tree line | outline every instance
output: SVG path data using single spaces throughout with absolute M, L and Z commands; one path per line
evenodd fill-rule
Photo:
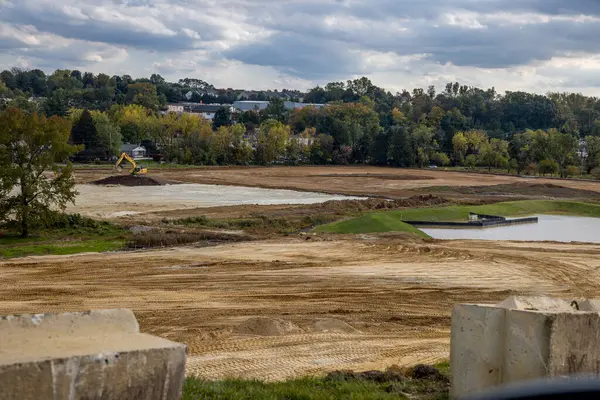
M 288 113 L 274 102 L 264 111 L 249 111 L 229 120 L 224 110 L 225 119 L 209 121 L 196 114 L 182 113 L 156 114 L 139 105 L 114 106 L 106 112 L 94 110 L 71 109 L 68 116 L 71 126 L 70 142 L 83 148 L 74 158 L 86 160 L 106 159 L 119 154 L 121 142 L 141 143 L 155 159 L 173 163 L 201 165 L 297 164 L 366 164 L 405 167 L 449 166 L 482 167 L 517 173 L 570 176 L 593 172 L 600 164 L 600 137 L 586 136 L 586 147 L 582 150 L 580 141 L 574 134 L 562 132 L 556 128 L 531 130 L 527 129 L 506 139 L 491 137 L 483 130 L 473 129 L 456 132 L 450 140 L 450 149 L 446 150 L 440 143 L 434 127 L 427 123 L 412 124 L 399 109 L 392 110 L 392 124 L 386 130 L 380 125 L 377 113 L 369 103 L 335 103 L 323 108 L 307 107 Z
M 588 174 L 600 164 L 600 103 L 598 99 L 577 94 L 558 93 L 542 95 L 510 91 L 501 96 L 493 88 L 486 90 L 449 83 L 440 94 L 432 87 L 392 94 L 374 85 L 366 77 L 346 82 L 334 82 L 302 94 L 304 102 L 327 104 L 324 108 L 309 107 L 288 111 L 279 97 L 271 98 L 268 109 L 231 114 L 227 108 L 220 110 L 212 122 L 193 114 L 176 114 L 159 112 L 169 97 L 167 87 L 182 92 L 191 88 L 214 93 L 214 87 L 203 81 L 186 78 L 171 84 L 157 74 L 148 79 L 133 80 L 128 75 L 123 77 L 59 70 L 48 76 L 39 71 L 12 70 L 0 72 L 0 93 L 45 94 L 45 100 L 36 102 L 14 97 L 7 105 L 50 116 L 55 115 L 68 119 L 72 123 L 71 142 L 85 148 L 79 154 L 84 159 L 104 159 L 118 154 L 122 142 L 143 144 L 154 157 L 170 162 L 210 165 L 217 164 L 281 163 L 350 164 L 360 163 L 411 167 L 432 165 L 501 168 L 510 172 L 573 175 L 579 166 Z
M 562 132 L 568 132 L 582 138 L 589 135 L 600 136 L 600 100 L 595 97 L 590 97 L 575 93 L 550 93 L 543 95 L 518 91 L 499 94 L 494 88 L 484 89 L 463 85 L 457 82 L 449 82 L 439 94 L 434 87 L 403 90 L 394 94 L 374 84 L 364 77 L 346 82 L 332 82 L 322 87 L 318 86 L 305 93 L 294 90 L 252 92 L 248 100 L 269 100 L 280 99 L 277 95 L 285 92 L 290 100 L 300 100 L 305 103 L 370 102 L 378 115 L 382 127 L 386 129 L 393 124 L 392 110 L 399 109 L 411 123 L 428 123 L 435 128 L 438 141 L 446 150 L 450 150 L 452 138 L 457 131 L 476 129 L 485 131 L 491 137 L 505 139 L 512 134 L 529 129 L 546 129 L 555 128 Z M 201 79 L 185 78 L 169 83 L 161 75 L 153 74 L 148 78 L 133 79 L 130 75 L 114 76 L 62 69 L 48 75 L 39 69 L 29 70 L 14 68 L 0 72 L 0 99 L 4 99 L 4 107 L 15 106 L 23 108 L 33 108 L 48 115 L 66 116 L 70 108 L 84 108 L 107 111 L 114 105 L 138 104 L 154 111 L 164 109 L 165 104 L 186 101 L 209 103 L 231 104 L 246 92 L 242 89 L 218 89 Z M 44 99 L 38 102 L 27 102 L 30 97 Z M 192 98 L 186 97 L 191 92 Z

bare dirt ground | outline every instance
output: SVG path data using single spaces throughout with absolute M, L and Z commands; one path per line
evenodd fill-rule
M 138 317 L 143 331 L 186 343 L 189 347 L 188 373 L 210 378 L 232 376 L 274 380 L 341 369 L 369 369 L 422 362 L 434 362 L 448 357 L 451 304 L 458 302 L 496 302 L 512 294 L 546 294 L 567 297 L 596 297 L 600 286 L 600 245 L 469 241 L 422 241 L 399 236 L 359 237 L 297 237 L 203 248 L 185 247 L 165 250 L 125 253 L 35 257 L 0 261 L 0 315 L 120 307 L 132 308 Z
M 148 176 L 163 182 L 193 183 L 219 185 L 204 189 L 187 185 L 176 185 L 157 187 L 132 187 L 91 185 L 78 186 L 80 193 L 75 206 L 69 206 L 68 211 L 101 218 L 124 220 L 155 220 L 154 216 L 159 215 L 163 218 L 194 215 L 239 214 L 239 210 L 259 212 L 292 207 L 280 203 L 309 203 L 326 200 L 325 196 L 320 194 L 393 198 L 402 198 L 419 195 L 430 194 L 451 199 L 455 201 L 482 202 L 536 198 L 552 198 L 594 201 L 600 201 L 600 181 L 568 180 L 480 174 L 435 170 L 423 170 L 360 166 L 303 166 L 293 167 L 215 167 L 180 169 L 151 169 Z M 115 175 L 115 170 L 108 168 L 76 169 L 76 181 L 80 184 L 89 183 Z M 312 193 L 284 192 L 261 193 L 259 188 L 272 189 L 288 189 Z M 242 186 L 227 189 L 227 186 Z
M 571 188 L 600 192 L 600 181 L 572 180 L 562 180 L 543 178 L 523 178 L 515 176 L 494 175 L 436 170 L 403 169 L 367 166 L 300 166 L 296 167 L 225 167 L 182 169 L 150 169 L 148 175 L 165 181 L 177 181 L 192 183 L 244 186 L 297 190 L 361 196 L 406 197 L 414 194 L 424 188 L 446 186 L 484 186 L 519 183 L 553 184 Z M 111 168 L 104 169 L 77 169 L 76 176 L 78 183 L 86 183 L 115 174 Z
M 533 242 L 453 241 L 427 241 L 396 235 L 348 237 L 300 235 L 283 236 L 272 239 L 207 247 L 187 247 L 139 252 L 33 257 L 0 261 L 0 315 L 124 307 L 134 309 L 143 331 L 188 344 L 189 350 L 188 373 L 216 379 L 229 376 L 275 380 L 343 369 L 380 369 L 395 364 L 431 363 L 448 358 L 451 306 L 458 302 L 497 302 L 512 294 L 538 294 L 568 297 L 596 297 L 600 287 L 600 245 Z M 482 202 L 521 198 L 563 198 L 599 201 L 600 182 L 525 178 L 428 170 L 414 170 L 370 167 L 256 167 L 240 168 L 150 169 L 149 176 L 164 181 L 295 190 L 371 197 L 402 198 L 430 193 L 429 201 Z M 155 187 L 124 188 L 120 196 L 110 197 L 102 186 L 86 185 L 96 188 L 78 199 L 79 210 L 110 214 L 127 224 L 160 224 L 162 219 L 204 216 L 211 218 L 238 218 L 261 215 L 271 218 L 359 212 L 380 206 L 359 201 L 335 202 L 313 205 L 255 205 L 253 194 L 240 197 L 251 201 L 235 206 L 199 207 L 198 201 L 206 201 L 206 193 L 185 194 L 185 186 L 171 186 L 173 197 L 149 191 Z M 77 183 L 87 183 L 113 175 L 112 169 L 77 169 Z

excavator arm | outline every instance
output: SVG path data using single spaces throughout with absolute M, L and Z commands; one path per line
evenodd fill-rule
M 123 152 L 118 160 L 115 165 L 115 169 L 118 169 L 123 160 L 127 160 L 132 166 L 132 169 L 130 170 L 130 174 L 133 175 L 140 173 L 142 174 L 147 172 L 148 171 L 144 168 L 138 168 L 136 163 L 133 158 L 128 155 L 127 153 Z

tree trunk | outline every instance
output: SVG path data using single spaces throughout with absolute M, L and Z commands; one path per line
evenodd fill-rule
M 29 234 L 29 220 L 28 216 L 29 212 L 29 208 L 25 201 L 23 201 L 21 215 L 21 237 L 23 238 L 27 238 Z
M 21 237 L 24 238 L 28 237 L 29 233 L 29 210 L 26 193 L 26 189 L 27 183 L 22 175 L 20 180 L 21 190 Z

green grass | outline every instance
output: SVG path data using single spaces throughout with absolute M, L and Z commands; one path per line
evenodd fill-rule
M 6 242 L 3 237 L 0 241 L 0 257 L 9 258 L 37 255 L 64 255 L 88 252 L 100 252 L 115 251 L 123 248 L 125 241 L 117 239 L 97 239 L 77 241 L 70 241 L 34 244 L 26 244 L 43 240 L 39 238 L 19 244 L 11 240 Z M 13 242 L 7 247 L 7 242 Z
M 406 376 L 398 380 L 391 379 L 382 381 L 357 379 L 315 378 L 304 378 L 280 382 L 267 383 L 254 380 L 228 379 L 217 381 L 208 381 L 193 377 L 185 378 L 182 400 L 198 400 L 202 399 L 221 400 L 325 400 L 342 399 L 365 400 L 409 399 L 432 400 L 449 399 L 448 386 L 449 367 L 445 363 L 436 365 L 439 371 L 444 375 L 446 380 L 414 379 Z
M 13 221 L 0 226 L 0 258 L 9 258 L 33 255 L 63 255 L 87 252 L 102 252 L 119 250 L 123 248 L 129 235 L 127 231 L 120 227 L 104 221 L 98 221 L 75 214 L 68 214 L 54 213 L 39 222 L 32 230 L 31 236 L 27 238 L 20 238 L 17 224 Z
M 274 383 L 265 383 L 258 381 L 227 380 L 212 382 L 191 378 L 185 380 L 183 400 L 198 400 L 202 399 L 221 400 L 240 400 L 244 399 L 263 400 L 276 400 L 283 399 L 287 400 L 306 399 L 316 400 L 347 399 L 365 400 L 370 399 L 406 399 L 406 396 L 395 393 L 386 393 L 378 384 L 370 382 L 341 382 L 327 385 L 323 380 L 307 378 L 290 381 Z
M 340 233 L 350 234 L 365 233 L 392 232 L 404 232 L 411 233 L 424 238 L 430 238 L 427 234 L 409 224 L 402 222 L 402 220 L 395 217 L 390 217 L 388 213 L 369 213 L 360 217 L 341 221 L 317 227 L 315 231 L 319 232 Z
M 588 203 L 564 201 L 540 200 L 526 200 L 524 201 L 504 202 L 481 206 L 453 206 L 411 209 L 369 213 L 362 216 L 321 226 L 316 228 L 316 232 L 347 233 L 402 232 L 414 233 L 422 237 L 425 233 L 402 221 L 430 221 L 434 222 L 447 221 L 466 221 L 470 212 L 503 216 L 507 217 L 522 216 L 537 214 L 552 214 L 571 215 L 591 217 L 600 217 L 600 205 Z

